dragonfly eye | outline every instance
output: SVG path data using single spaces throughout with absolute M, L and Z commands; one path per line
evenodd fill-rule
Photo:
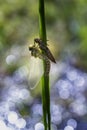
M 35 37 L 34 42 L 39 43 L 39 39 L 37 37 L 36 39 Z

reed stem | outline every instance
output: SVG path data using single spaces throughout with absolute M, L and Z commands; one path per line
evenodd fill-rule
M 47 61 L 43 60 L 44 76 L 43 74 L 42 81 L 42 97 L 43 111 L 43 116 L 44 126 L 45 128 L 43 129 L 47 130 L 51 130 L 51 126 L 50 128 L 51 125 L 51 121 L 50 110 L 50 96 L 49 81 L 49 75 L 45 75 L 46 67 L 46 62 Z M 44 0 L 39 0 L 39 34 L 40 38 L 44 41 L 44 44 L 48 44 L 46 43 L 47 41 L 46 30 L 45 17 Z

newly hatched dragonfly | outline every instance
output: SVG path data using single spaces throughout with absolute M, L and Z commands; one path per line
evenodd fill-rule
M 50 71 L 50 60 L 55 63 L 56 63 L 56 62 L 51 52 L 47 46 L 45 45 L 44 44 L 41 39 L 36 38 L 35 40 L 34 38 L 34 45 L 30 45 L 29 48 L 30 53 L 31 51 L 31 56 L 35 57 L 34 58 L 34 61 L 31 61 L 34 63 L 31 63 L 31 66 L 29 76 L 29 84 L 31 89 L 35 88 L 39 82 L 41 77 L 42 77 L 43 73 L 43 71 L 45 75 L 48 75 Z M 42 61 L 43 60 L 44 60 L 46 64 L 46 68 L 45 73 L 43 70 Z M 36 71 L 35 73 L 35 69 L 37 69 Z

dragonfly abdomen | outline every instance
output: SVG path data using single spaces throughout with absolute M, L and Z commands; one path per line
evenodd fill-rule
M 50 69 L 50 62 L 47 58 L 45 61 L 46 61 L 46 67 L 45 74 L 46 76 L 49 75 Z
M 44 73 L 46 76 L 49 75 L 50 69 L 50 62 L 47 56 L 43 56 L 44 62 L 45 60 L 45 65 L 44 69 L 45 69 Z

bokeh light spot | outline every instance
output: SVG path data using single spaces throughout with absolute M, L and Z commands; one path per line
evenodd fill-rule
M 68 126 L 65 127 L 64 130 L 74 130 L 74 128 L 73 127 L 68 125 Z
M 44 130 L 44 125 L 41 123 L 37 123 L 35 126 L 35 130 Z
M 20 118 L 16 120 L 15 125 L 19 128 L 25 128 L 26 124 L 26 121 L 22 118 Z
M 16 58 L 15 55 L 8 55 L 6 58 L 6 63 L 9 65 L 11 65 L 15 63 L 16 62 Z
M 18 116 L 16 112 L 12 111 L 10 111 L 8 115 L 8 119 L 9 123 L 14 124 L 15 124 L 15 123 L 18 118 Z
M 72 126 L 74 128 L 78 127 L 77 126 L 77 124 L 76 120 L 72 119 L 70 119 L 67 121 L 67 125 Z

